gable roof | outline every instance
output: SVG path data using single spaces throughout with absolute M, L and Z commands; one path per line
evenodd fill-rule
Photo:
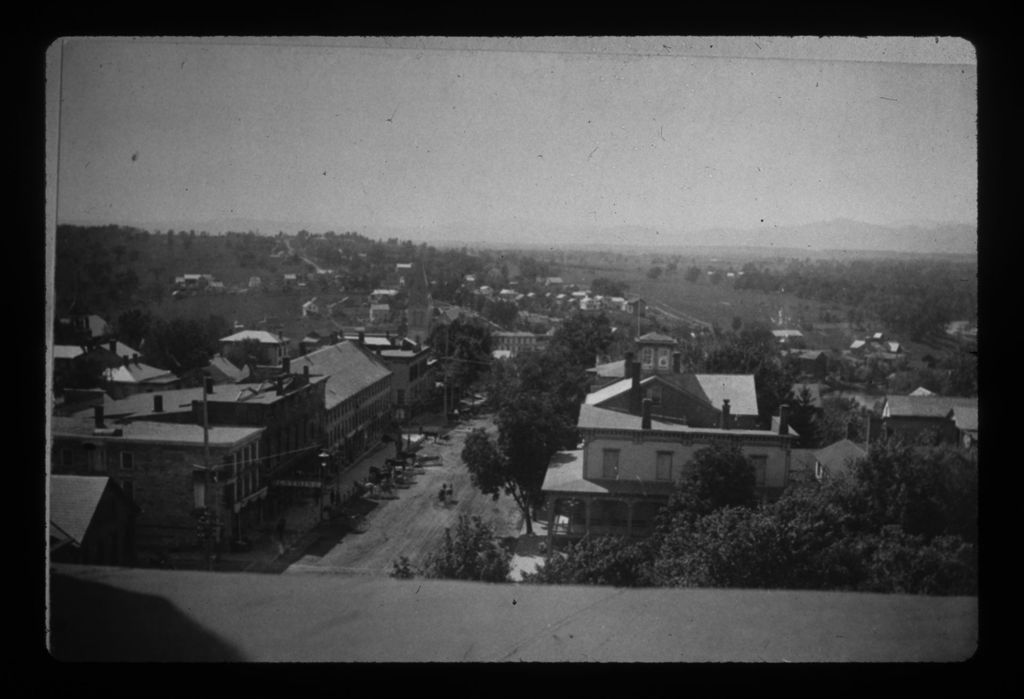
M 676 339 L 660 333 L 654 332 L 650 332 L 636 338 L 636 343 L 654 343 L 677 344 Z
M 650 430 L 643 430 L 641 416 L 604 408 L 592 405 L 582 404 L 580 408 L 580 413 L 577 426 L 582 429 L 611 430 L 624 430 L 641 432 L 654 431 L 698 434 L 741 435 L 764 437 L 775 433 L 765 430 L 707 428 L 690 426 L 664 422 L 652 419 Z
M 239 382 L 249 377 L 250 373 L 250 369 L 248 365 L 238 367 L 231 361 L 219 354 L 215 354 L 209 361 L 208 367 L 214 371 L 219 373 L 228 379 L 234 382 Z
M 758 415 L 758 406 L 755 382 L 753 375 L 711 374 L 693 374 L 704 398 L 713 406 L 720 409 L 725 399 L 730 399 L 730 411 L 732 415 Z
M 105 369 L 103 374 L 104 380 L 114 383 L 138 384 L 143 383 L 172 383 L 179 380 L 178 376 L 167 370 L 154 367 L 141 363 L 132 363 L 125 366 L 114 367 Z
M 351 341 L 344 341 L 339 343 L 320 348 L 301 357 L 291 360 L 290 367 L 291 373 L 299 374 L 303 373 L 303 367 L 308 366 L 311 374 L 321 374 L 327 377 L 325 392 L 325 407 L 330 409 L 367 387 L 388 376 L 392 373 L 383 363 L 371 357 Z
M 270 332 L 261 330 L 244 330 L 220 339 L 219 342 L 242 342 L 246 340 L 255 340 L 263 344 L 272 344 L 276 345 L 285 343 L 282 338 Z
M 883 417 L 908 417 L 947 418 L 956 406 L 977 407 L 977 398 L 937 396 L 903 396 L 893 395 L 886 397 L 883 412 Z
M 53 345 L 53 357 L 55 360 L 62 359 L 73 359 L 86 353 L 85 351 L 80 345 Z
M 626 366 L 626 359 L 603 364 L 599 364 L 586 370 L 588 373 L 592 373 L 599 377 L 606 378 L 620 378 L 625 376 Z
M 846 471 L 850 462 L 863 458 L 868 455 L 865 449 L 848 439 L 843 439 L 819 450 L 814 453 L 816 461 L 832 474 Z
M 922 386 L 920 386 L 917 388 L 908 395 L 912 396 L 932 396 L 936 395 L 935 393 Z
M 598 390 L 587 395 L 584 402 L 587 405 L 597 405 L 630 390 L 632 383 L 632 378 L 627 378 L 615 382 L 603 387 Z

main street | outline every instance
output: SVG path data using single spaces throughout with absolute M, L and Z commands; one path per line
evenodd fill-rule
M 445 528 L 452 527 L 461 515 L 478 515 L 494 528 L 497 537 L 518 536 L 522 518 L 513 500 L 504 494 L 495 502 L 491 496 L 481 494 L 473 485 L 460 456 L 466 436 L 476 427 L 493 428 L 492 418 L 484 417 L 467 421 L 447 434 L 448 439 L 435 442 L 429 438 L 419 453 L 423 456 L 438 456 L 439 460 L 431 462 L 411 477 L 411 483 L 394 491 L 392 499 L 380 499 L 376 507 L 367 513 L 357 532 L 338 532 L 338 537 L 330 536 L 330 528 L 285 572 L 345 572 L 378 575 L 390 573 L 394 562 L 406 555 L 413 567 L 420 568 L 443 539 Z M 455 494 L 450 502 L 444 505 L 437 496 L 443 484 L 451 484 Z

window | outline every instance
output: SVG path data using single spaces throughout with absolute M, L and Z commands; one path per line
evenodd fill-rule
M 616 449 L 603 449 L 602 472 L 602 477 L 608 479 L 616 479 L 618 474 L 619 460 L 620 450 Z
M 755 477 L 755 483 L 757 487 L 764 487 L 766 484 L 766 475 L 767 461 L 768 457 L 765 455 L 754 455 L 747 457 L 754 467 Z
M 657 364 L 660 369 L 668 368 L 670 359 L 669 350 L 661 347 L 658 351 L 658 360 Z
M 654 361 L 654 352 L 653 348 L 647 347 L 642 349 L 642 364 L 648 366 L 652 366 Z
M 672 470 L 673 452 L 659 451 L 656 456 L 656 480 L 672 480 Z
M 134 460 L 132 452 L 120 452 L 121 468 L 124 470 L 133 470 L 134 466 Z

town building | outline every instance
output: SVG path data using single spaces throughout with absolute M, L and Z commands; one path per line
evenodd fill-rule
M 135 564 L 135 521 L 140 509 L 121 489 L 113 479 L 107 476 L 83 475 L 51 475 L 48 482 L 49 508 L 49 560 L 53 562 L 95 565 L 129 566 Z
M 392 400 L 395 411 L 395 419 L 401 422 L 408 419 L 420 411 L 429 399 L 434 383 L 434 373 L 429 364 L 432 354 L 430 348 L 407 338 L 403 338 L 400 342 L 396 342 L 392 348 L 379 350 L 378 354 L 392 373 Z
M 243 330 L 218 340 L 221 344 L 221 355 L 230 356 L 240 351 L 249 352 L 254 352 L 257 364 L 267 366 L 280 366 L 285 358 L 289 356 L 288 343 L 286 339 L 276 334 L 263 330 Z
M 656 513 L 667 502 L 679 479 L 687 477 L 688 467 L 696 452 L 715 443 L 735 444 L 754 466 L 757 491 L 763 502 L 779 496 L 788 482 L 791 438 L 786 408 L 781 409 L 779 430 L 775 431 L 691 426 L 659 421 L 652 418 L 650 400 L 645 400 L 639 415 L 583 404 L 577 424 L 583 441 L 583 448 L 556 453 L 549 466 L 542 487 L 546 502 L 549 551 L 556 537 L 576 537 L 587 535 L 646 536 L 652 531 Z
M 977 410 L 977 398 L 936 396 L 904 396 L 890 395 L 885 398 L 881 410 L 883 433 L 891 437 L 895 437 L 907 442 L 916 442 L 928 435 L 938 442 L 950 444 L 962 443 L 962 436 L 958 434 L 958 427 L 954 418 L 955 411 L 959 408 L 962 419 L 970 415 L 970 409 Z
M 293 375 L 286 370 L 269 381 L 216 387 L 211 379 L 202 387 L 110 400 L 88 412 L 52 419 L 52 472 L 86 475 L 108 475 L 117 479 L 121 488 L 143 509 L 138 521 L 139 547 L 184 546 L 195 540 L 195 508 L 207 507 L 216 523 L 220 542 L 237 540 L 295 499 L 296 489 L 322 489 L 329 484 L 316 481 L 331 474 L 319 474 L 319 454 L 323 446 L 325 376 Z
M 315 350 L 289 362 L 289 369 L 294 372 L 326 377 L 324 393 L 324 438 L 323 445 L 332 456 L 332 462 L 337 468 L 352 463 L 367 450 L 377 445 L 381 437 L 389 428 L 393 419 L 393 374 L 383 361 L 354 342 L 344 341 Z
M 525 351 L 538 351 L 546 348 L 554 334 L 554 330 L 552 329 L 545 333 L 540 334 L 523 331 L 502 331 L 492 332 L 491 337 L 492 351 L 507 350 L 512 358 Z
M 145 420 L 117 421 L 106 418 L 102 407 L 95 407 L 93 416 L 52 417 L 51 474 L 111 478 L 140 511 L 135 524 L 135 543 L 140 551 L 193 545 L 196 540 L 195 508 L 209 507 L 222 527 L 217 534 L 229 537 L 239 528 L 234 505 L 265 493 L 265 481 L 257 469 L 261 428 L 213 426 L 204 434 L 203 425 Z M 240 498 L 228 502 L 224 493 L 229 487 L 233 490 L 240 477 L 247 486 Z M 161 395 L 145 396 L 159 405 Z

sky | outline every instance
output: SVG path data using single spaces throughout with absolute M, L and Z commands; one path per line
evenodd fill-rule
M 48 114 L 51 213 L 58 222 L 141 225 L 157 222 L 200 223 L 236 218 L 301 222 L 320 230 L 355 230 L 364 225 L 425 228 L 461 223 L 482 226 L 515 220 L 562 226 L 650 226 L 668 230 L 797 225 L 841 218 L 886 225 L 923 221 L 977 223 L 976 66 L 971 44 L 956 38 L 825 39 L 652 37 L 619 39 L 548 38 L 540 39 L 225 39 L 67 38 L 51 47 Z

